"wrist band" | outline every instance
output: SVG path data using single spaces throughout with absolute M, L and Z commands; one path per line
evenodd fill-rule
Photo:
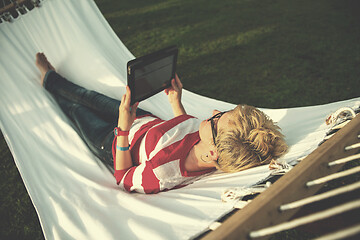
M 128 147 L 121 147 L 117 145 L 116 144 L 116 149 L 120 150 L 121 151 L 126 151 L 130 149 L 130 143 Z
M 127 136 L 129 135 L 129 131 L 122 131 L 119 127 L 115 127 L 114 130 L 114 135 L 117 136 Z

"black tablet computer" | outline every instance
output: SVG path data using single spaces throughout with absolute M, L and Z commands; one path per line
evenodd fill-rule
M 139 102 L 148 98 L 171 86 L 171 81 L 175 76 L 176 66 L 177 60 L 178 50 L 175 46 L 171 46 L 166 48 L 144 56 L 132 60 L 127 63 L 127 77 L 128 85 L 131 91 L 131 105 L 137 102 Z

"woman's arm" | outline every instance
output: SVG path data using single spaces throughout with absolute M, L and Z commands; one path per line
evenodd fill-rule
M 119 109 L 119 113 L 118 126 L 122 131 L 129 131 L 135 119 L 136 115 L 136 110 L 139 103 L 135 103 L 131 108 L 130 105 L 131 94 L 130 89 L 127 85 L 126 90 L 126 94 L 123 95 Z M 128 136 L 118 136 L 117 139 L 116 155 L 115 164 L 115 170 L 122 170 L 127 169 L 133 166 L 132 158 L 129 149 L 123 150 L 129 147 L 129 143 Z
M 170 88 L 165 89 L 165 92 L 168 96 L 169 103 L 170 103 L 175 117 L 186 114 L 186 112 L 181 102 L 182 92 L 183 85 L 182 84 L 176 73 L 175 75 L 175 79 L 172 79 Z

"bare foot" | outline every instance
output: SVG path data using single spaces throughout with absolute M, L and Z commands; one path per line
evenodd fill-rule
M 46 73 L 50 70 L 54 70 L 55 72 L 55 69 L 50 63 L 47 59 L 44 53 L 37 53 L 36 56 L 36 65 L 40 71 L 41 73 L 41 85 L 43 85 L 44 78 Z

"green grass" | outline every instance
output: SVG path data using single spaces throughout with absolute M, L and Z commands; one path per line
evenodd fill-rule
M 152 1 L 151 5 L 137 1 L 138 7 L 120 2 L 111 7 L 105 5 L 108 1 L 103 1 L 104 5 L 99 6 L 120 38 L 136 57 L 174 43 L 180 48 L 179 66 L 178 71 L 186 88 L 203 95 L 234 103 L 246 103 L 257 106 L 276 108 L 319 104 L 359 96 L 356 86 L 359 81 L 360 45 L 356 43 L 360 40 L 359 24 L 360 18 L 356 11 L 360 7 L 356 1 L 205 1 Z
M 314 105 L 347 99 L 359 96 L 360 77 L 360 2 L 356 0 L 325 0 L 313 1 L 307 0 L 299 1 L 277 0 L 229 0 L 215 1 L 195 0 L 151 1 L 145 0 L 131 1 L 95 0 L 100 9 L 118 36 L 136 57 L 174 44 L 179 46 L 178 73 L 187 89 L 200 94 L 234 103 L 245 103 L 260 107 L 277 108 Z M 34 209 L 24 187 L 6 144 L 2 138 L 0 144 L 1 174 L 1 199 L 0 216 L 2 223 L 0 229 L 0 239 L 39 239 L 43 238 L 40 226 Z M 276 239 L 307 239 L 307 235 L 297 231 L 280 234 Z

